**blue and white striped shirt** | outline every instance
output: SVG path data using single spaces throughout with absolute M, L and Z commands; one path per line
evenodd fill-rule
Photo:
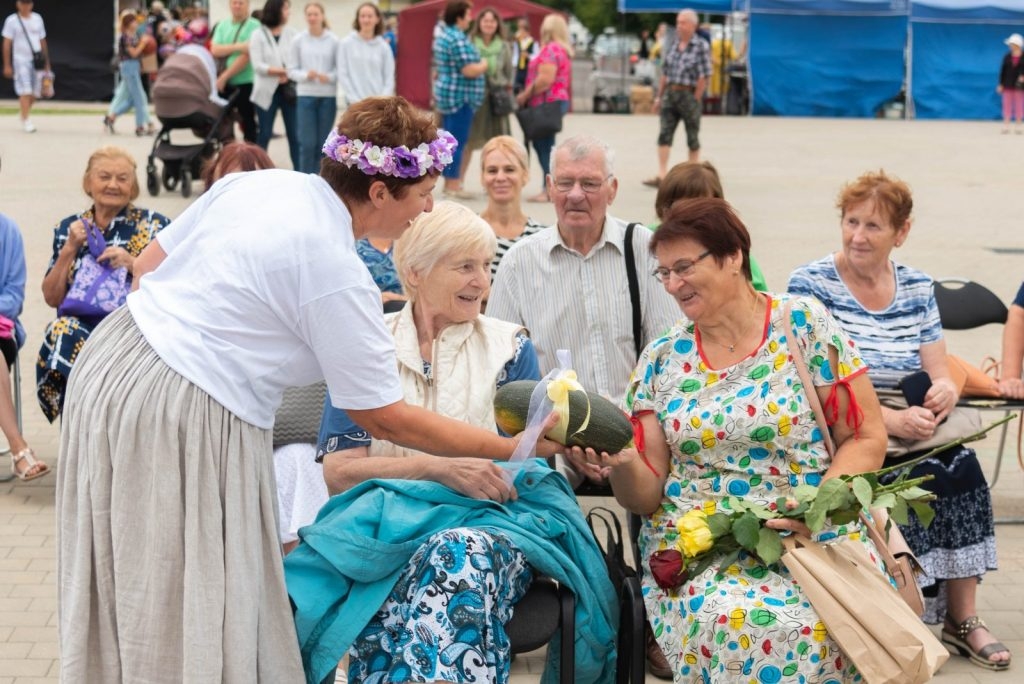
M 869 374 L 875 387 L 894 388 L 904 375 L 922 369 L 920 350 L 922 346 L 942 339 L 942 330 L 931 278 L 923 272 L 892 262 L 896 282 L 895 295 L 887 307 L 878 311 L 868 310 L 855 298 L 838 274 L 833 254 L 795 269 L 790 277 L 787 290 L 791 293 L 815 296 L 826 306 L 845 331 L 853 338 L 869 368 Z

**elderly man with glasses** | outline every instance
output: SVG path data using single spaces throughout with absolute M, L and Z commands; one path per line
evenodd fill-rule
M 518 241 L 504 257 L 495 276 L 486 314 L 528 327 L 538 353 L 542 374 L 557 366 L 556 349 L 570 349 L 579 381 L 586 389 L 620 401 L 641 348 L 680 318 L 679 306 L 650 275 L 657 265 L 647 250 L 651 231 L 634 223 L 630 241 L 636 280 L 636 302 L 641 324 L 635 337 L 633 325 L 634 308 L 627 277 L 626 222 L 607 213 L 619 187 L 613 171 L 614 153 L 602 142 L 590 136 L 574 136 L 556 147 L 547 184 L 556 212 L 557 224 Z

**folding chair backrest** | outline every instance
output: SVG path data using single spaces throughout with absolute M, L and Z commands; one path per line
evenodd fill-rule
M 954 278 L 935 280 L 934 291 L 943 329 L 949 330 L 968 330 L 992 323 L 1005 324 L 1008 313 L 1007 307 L 997 295 L 987 288 L 973 281 Z

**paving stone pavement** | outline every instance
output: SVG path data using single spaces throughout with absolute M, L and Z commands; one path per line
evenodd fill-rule
M 896 258 L 935 275 L 976 278 L 1009 302 L 1024 277 L 1022 254 L 992 251 L 1023 248 L 1019 222 L 1024 208 L 1016 162 L 1024 151 L 1024 136 L 1000 136 L 997 122 L 910 122 L 906 121 L 705 117 L 702 127 L 705 156 L 719 167 L 727 195 L 750 227 L 756 254 L 772 287 L 783 289 L 791 268 L 839 248 L 839 224 L 833 201 L 841 184 L 866 170 L 884 168 L 909 182 L 915 193 L 915 228 Z M 153 139 L 132 136 L 128 118 L 119 123 L 124 132 L 113 137 L 102 130 L 100 107 L 54 103 L 34 116 L 39 133 L 23 134 L 14 115 L 0 115 L 0 210 L 17 221 L 25 237 L 28 274 L 24 321 L 29 337 L 20 359 L 26 437 L 40 456 L 57 468 L 58 427 L 45 421 L 34 399 L 34 359 L 44 327 L 53 315 L 41 298 L 40 283 L 51 251 L 52 229 L 57 220 L 88 205 L 80 184 L 88 154 L 98 146 L 115 143 L 129 149 L 143 168 Z M 54 475 L 29 483 L 0 483 L 0 684 L 53 684 L 57 679 Z M 586 132 L 608 141 L 617 152 L 618 195 L 611 210 L 629 220 L 651 221 L 654 192 L 639 181 L 655 172 L 656 116 L 574 114 L 567 118 L 563 135 Z M 987 576 L 979 592 L 979 611 L 999 638 L 1024 659 L 1024 525 L 997 526 L 1000 570 Z M 1011 450 L 993 494 L 998 517 L 1024 518 L 1024 477 Z M 992 327 L 948 334 L 950 350 L 978 363 L 985 354 L 999 355 L 1001 329 Z M 984 671 L 954 656 L 936 678 L 949 684 L 1006 684 L 1019 675 Z M 516 659 L 511 680 L 513 684 L 537 683 L 543 664 L 543 652 Z M 175 217 L 188 205 L 179 193 L 150 198 L 144 192 L 137 202 Z M 988 473 L 993 471 L 995 440 L 989 437 L 978 449 Z M 549 222 L 555 217 L 551 205 L 528 205 L 535 219 Z M 287 166 L 286 142 L 274 139 L 270 156 Z M 535 160 L 530 192 L 540 187 L 540 173 Z M 481 193 L 478 177 L 471 172 L 466 188 Z M 680 132 L 673 160 L 681 159 Z M 480 210 L 483 199 L 466 202 Z

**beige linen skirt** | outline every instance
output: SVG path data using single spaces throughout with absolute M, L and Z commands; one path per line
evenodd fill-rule
M 122 307 L 100 325 L 86 344 L 71 375 L 63 417 L 57 487 L 59 606 L 58 611 L 62 682 L 81 684 L 304 683 L 290 604 L 286 594 L 277 529 L 277 508 L 270 432 L 240 420 L 202 390 L 169 368 L 156 354 L 139 331 L 127 307 Z

